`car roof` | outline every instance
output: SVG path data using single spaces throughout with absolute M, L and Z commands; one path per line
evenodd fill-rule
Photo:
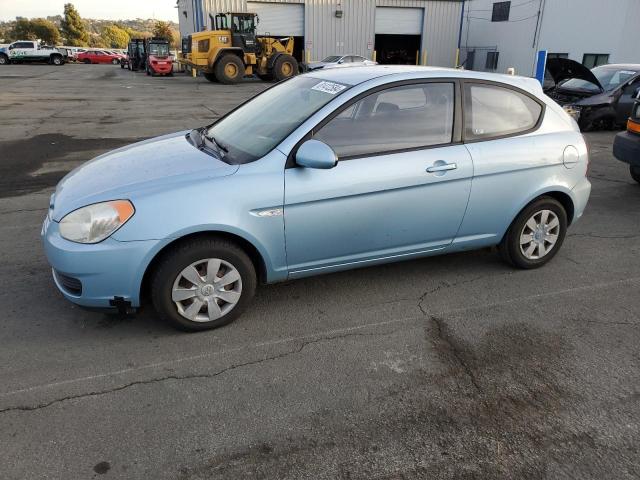
M 422 78 L 426 79 L 449 78 L 474 79 L 500 82 L 517 87 L 534 94 L 539 95 L 543 92 L 539 82 L 532 78 L 512 75 L 491 73 L 452 68 L 399 65 L 378 65 L 376 66 L 363 66 L 316 70 L 305 75 L 323 80 L 346 84 L 354 86 L 376 78 L 385 77 L 388 82 L 410 78 Z
M 603 65 L 598 65 L 601 67 L 616 69 L 639 70 L 640 70 L 640 64 L 605 64 Z

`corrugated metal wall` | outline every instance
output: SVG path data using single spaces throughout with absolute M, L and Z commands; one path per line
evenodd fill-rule
M 275 3 L 305 3 L 305 49 L 309 51 L 312 60 L 318 60 L 328 55 L 350 53 L 362 55 L 371 59 L 375 38 L 375 6 L 404 7 L 422 8 L 424 12 L 423 30 L 421 50 L 428 53 L 428 65 L 454 66 L 462 4 L 459 0 L 263 0 Z M 246 0 L 202 0 L 205 24 L 210 27 L 209 13 L 236 11 L 241 12 L 246 11 Z M 339 5 L 344 14 L 342 18 L 334 17 Z

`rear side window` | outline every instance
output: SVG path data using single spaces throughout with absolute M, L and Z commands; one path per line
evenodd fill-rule
M 509 88 L 483 84 L 465 84 L 465 139 L 469 140 L 486 139 L 516 134 L 530 130 L 535 127 L 542 113 L 542 106 L 536 101 L 524 94 Z
M 371 94 L 363 98 L 340 113 L 315 133 L 314 137 L 331 146 L 339 157 L 373 155 L 407 149 L 412 149 L 450 143 L 452 139 L 454 108 L 454 83 L 425 83 L 394 87 Z

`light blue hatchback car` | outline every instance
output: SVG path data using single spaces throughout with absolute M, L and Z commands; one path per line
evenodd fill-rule
M 248 306 L 259 280 L 268 283 L 358 267 L 497 245 L 504 259 L 519 268 L 536 268 L 548 262 L 560 249 L 568 226 L 582 215 L 590 193 L 587 146 L 576 124 L 532 79 L 439 68 L 383 66 L 323 70 L 295 77 L 273 86 L 209 126 L 155 138 L 104 154 L 71 172 L 58 184 L 41 232 L 56 285 L 67 299 L 79 305 L 133 311 L 149 296 L 159 314 L 179 328 L 194 330 L 212 328 L 231 322 Z

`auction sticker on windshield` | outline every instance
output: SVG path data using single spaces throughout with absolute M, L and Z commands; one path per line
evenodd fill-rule
M 323 81 L 310 88 L 314 90 L 334 95 L 347 88 L 346 85 L 339 84 L 333 82 Z

